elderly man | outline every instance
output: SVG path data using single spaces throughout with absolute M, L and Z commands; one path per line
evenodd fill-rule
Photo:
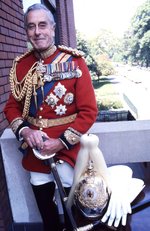
M 30 180 L 41 215 L 43 219 L 44 231 L 50 231 L 61 230 L 58 220 L 57 209 L 53 200 L 55 188 L 55 184 L 51 172 L 50 168 L 43 159 L 51 154 L 56 153 L 55 159 L 59 173 L 65 188 L 69 188 L 72 184 L 73 170 L 80 145 L 79 144 L 80 138 L 82 134 L 86 133 L 95 121 L 97 114 L 97 109 L 95 97 L 90 75 L 88 69 L 82 56 L 82 53 L 74 49 L 61 46 L 56 47 L 54 44 L 55 34 L 55 22 L 52 14 L 43 4 L 34 4 L 28 8 L 25 14 L 25 27 L 28 39 L 32 45 L 32 50 L 15 59 L 10 72 L 10 80 L 11 92 L 10 97 L 5 107 L 4 111 L 12 129 L 16 135 L 17 139 L 21 141 L 20 149 L 24 152 L 22 163 L 23 167 L 30 172 L 31 180 Z M 38 157 L 33 153 L 38 153 Z

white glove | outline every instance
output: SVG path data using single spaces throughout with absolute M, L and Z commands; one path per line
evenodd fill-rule
M 121 193 L 121 190 L 114 190 L 113 188 L 111 195 L 107 210 L 105 214 L 102 219 L 102 222 L 106 222 L 107 221 L 109 226 L 110 226 L 114 225 L 115 227 L 119 227 L 118 226 L 121 220 L 122 225 L 126 226 L 127 214 L 132 212 L 131 211 L 130 201 L 128 197 L 128 191 L 124 188 L 125 189 L 121 188 L 123 189 Z
M 117 165 L 109 168 L 111 189 L 112 193 L 111 194 L 110 199 L 107 210 L 103 217 L 102 218 L 102 222 L 106 222 L 106 220 L 109 226 L 115 225 L 113 226 L 118 227 L 120 223 L 124 226 L 126 225 L 127 215 L 129 213 L 131 213 L 131 206 L 130 204 L 131 202 L 129 194 L 129 189 L 132 177 L 132 171 L 129 167 L 121 165 Z

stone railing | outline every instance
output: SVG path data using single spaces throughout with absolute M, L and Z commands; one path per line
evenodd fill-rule
M 99 146 L 103 153 L 107 164 L 112 164 L 144 162 L 150 162 L 150 121 L 146 121 L 133 121 L 111 122 L 98 122 L 93 125 L 89 132 L 95 134 L 99 137 L 100 142 Z M 41 218 L 39 214 L 31 188 L 29 181 L 29 176 L 27 172 L 22 168 L 21 163 L 22 156 L 18 150 L 19 143 L 10 129 L 6 129 L 2 135 L 0 140 L 1 144 L 2 156 L 6 178 L 11 210 L 13 218 L 13 229 L 11 230 L 16 230 L 14 225 L 21 225 L 25 226 L 31 224 L 36 224 L 41 223 Z M 34 229 L 41 231 L 40 226 L 33 226 Z
M 100 143 L 100 147 L 104 155 L 106 162 L 114 164 L 118 163 L 141 162 L 149 162 L 150 160 L 150 120 L 140 120 L 136 121 L 106 122 L 99 123 L 95 123 L 89 131 L 90 132 L 95 134 L 99 137 Z

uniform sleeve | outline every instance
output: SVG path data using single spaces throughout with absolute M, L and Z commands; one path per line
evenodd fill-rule
M 19 135 L 18 132 L 22 126 L 23 127 L 28 126 L 27 122 L 23 119 L 22 114 L 23 109 L 22 104 L 21 102 L 16 101 L 14 97 L 13 97 L 11 93 L 10 96 L 5 106 L 4 111 L 6 117 L 10 125 L 10 126 L 15 134 L 17 138 L 18 139 L 19 139 Z
M 87 132 L 95 121 L 96 121 L 97 113 L 98 113 L 96 100 L 94 90 L 92 83 L 90 74 L 87 66 L 83 58 L 80 58 L 78 62 L 80 70 L 82 71 L 82 76 L 77 80 L 76 85 L 75 96 L 75 100 L 77 112 L 77 116 L 75 120 L 67 130 L 62 134 L 60 138 L 62 141 L 67 147 L 69 149 L 75 144 L 79 142 L 80 140 L 81 135 Z

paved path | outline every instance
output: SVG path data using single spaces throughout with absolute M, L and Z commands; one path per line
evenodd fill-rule
M 150 119 L 150 72 L 136 68 L 128 69 L 121 67 L 123 68 L 118 68 L 118 72 L 117 75 L 110 76 L 108 77 L 111 82 L 116 83 L 115 85 L 123 100 L 124 104 L 125 107 L 129 107 L 132 112 L 136 118 L 137 119 L 143 120 Z

